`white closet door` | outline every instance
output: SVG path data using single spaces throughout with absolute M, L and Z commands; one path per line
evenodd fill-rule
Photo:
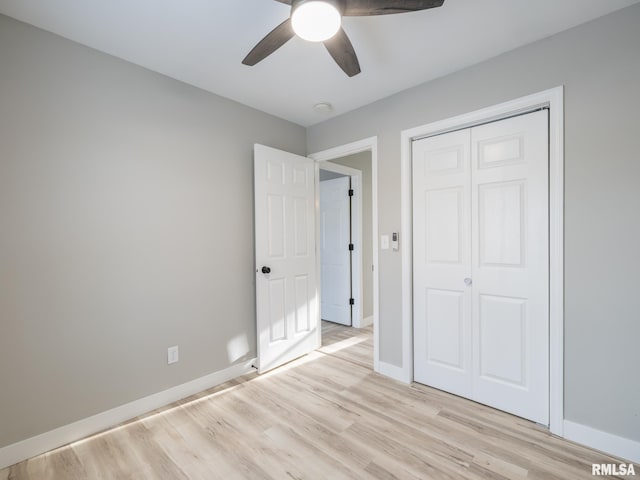
M 415 141 L 413 147 L 414 275 L 414 376 L 415 380 L 544 424 L 548 424 L 549 339 L 548 164 L 548 111 L 541 111 L 460 131 Z
M 472 128 L 472 210 L 473 346 L 474 398 L 478 401 L 546 425 L 549 414 L 548 374 L 549 344 L 549 312 L 548 152 L 548 112 L 545 110 Z
M 349 301 L 351 296 L 351 257 L 349 249 L 351 220 L 350 215 L 350 199 L 349 194 L 350 180 L 348 176 L 337 178 L 320 182 L 320 248 L 321 270 L 321 319 L 350 326 L 351 322 L 351 306 Z
M 414 380 L 466 397 L 471 396 L 471 290 L 463 281 L 471 276 L 470 161 L 470 130 L 465 130 L 420 140 L 413 144 L 413 202 L 414 222 L 413 231 L 414 291 Z

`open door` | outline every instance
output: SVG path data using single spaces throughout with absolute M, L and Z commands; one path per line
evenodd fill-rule
M 352 325 L 352 286 L 351 233 L 351 217 L 350 176 L 344 176 L 320 182 L 320 232 L 321 296 L 321 319 L 348 326 Z
M 286 152 L 256 144 L 254 148 L 255 186 L 256 310 L 257 316 L 258 372 L 262 373 L 279 366 L 314 350 L 320 346 L 318 295 L 316 274 L 315 221 L 315 165 L 313 160 Z

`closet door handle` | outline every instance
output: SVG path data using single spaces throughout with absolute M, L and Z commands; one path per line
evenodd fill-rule
M 466 286 L 471 286 L 472 284 L 472 279 L 468 277 L 464 279 L 464 282 Z

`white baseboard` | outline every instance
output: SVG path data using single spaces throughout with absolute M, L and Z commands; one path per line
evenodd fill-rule
M 629 461 L 640 464 L 640 442 L 615 435 L 573 422 L 566 420 L 564 422 L 564 437 L 569 440 Z
M 363 318 L 361 322 L 360 323 L 359 328 L 365 328 L 373 324 L 373 316 L 370 316 Z
M 239 364 L 233 365 L 225 369 L 177 386 L 78 421 L 55 429 L 8 446 L 0 448 L 0 470 L 14 464 L 115 426 L 128 420 L 228 381 L 250 372 L 256 359 L 252 359 Z
M 411 383 L 413 380 L 411 377 L 411 373 L 405 369 L 392 364 L 380 361 L 379 360 L 376 371 L 381 374 L 407 384 Z

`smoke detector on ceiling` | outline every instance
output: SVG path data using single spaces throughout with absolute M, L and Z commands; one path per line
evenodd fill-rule
M 326 114 L 332 113 L 334 109 L 333 108 L 332 104 L 328 102 L 320 102 L 322 103 L 317 103 L 313 108 L 317 113 Z

